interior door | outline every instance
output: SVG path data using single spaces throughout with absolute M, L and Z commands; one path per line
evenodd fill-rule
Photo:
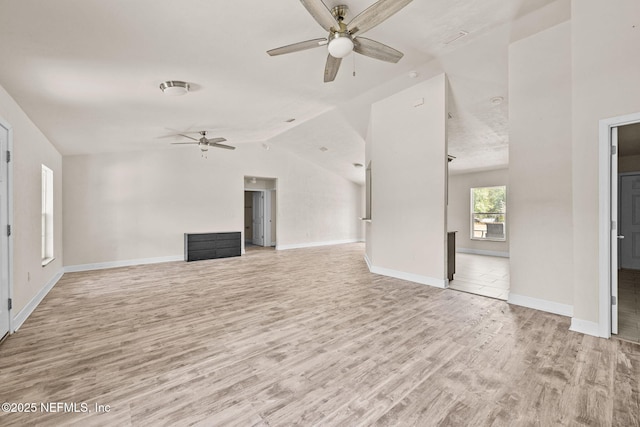
M 619 213 L 620 222 L 619 227 L 620 251 L 619 255 L 621 268 L 626 269 L 640 270 L 640 174 L 634 175 L 629 175 L 625 174 L 620 177 L 619 206 L 620 206 Z
M 8 221 L 8 171 L 7 160 L 8 139 L 9 135 L 8 130 L 0 122 L 0 153 L 2 153 L 0 163 L 0 340 L 9 332 L 10 324 L 10 312 L 8 303 L 9 299 L 9 246 L 7 233 L 6 233 Z
M 262 192 L 253 192 L 253 239 L 252 244 L 260 246 L 264 246 L 264 196 Z

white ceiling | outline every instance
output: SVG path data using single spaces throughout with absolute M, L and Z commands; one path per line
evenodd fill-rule
M 395 48 L 406 54 L 398 64 L 390 64 L 355 55 L 356 77 L 352 77 L 354 58 L 346 57 L 334 83 L 322 83 L 326 51 L 324 47 L 271 58 L 266 50 L 300 41 L 327 36 L 298 0 L 261 1 L 147 0 L 0 0 L 0 83 L 64 155 L 131 150 L 196 149 L 190 146 L 171 146 L 181 138 L 167 137 L 178 132 L 210 130 L 209 136 L 224 136 L 234 145 L 257 141 L 282 146 L 354 181 L 363 182 L 364 170 L 352 167 L 354 162 L 364 163 L 364 141 L 371 102 L 445 70 L 449 76 L 451 90 L 449 152 L 458 158 L 451 165 L 453 172 L 498 167 L 508 164 L 507 149 L 507 49 L 512 36 L 511 25 L 516 19 L 557 0 L 417 0 L 365 35 Z M 192 92 L 182 97 L 164 97 L 158 86 L 164 80 L 183 80 L 192 84 Z M 351 18 L 372 4 L 373 0 L 325 0 L 328 7 L 347 2 Z M 448 45 L 444 43 L 463 29 L 470 35 Z M 495 105 L 489 100 L 495 96 L 504 96 L 504 103 Z M 413 69 L 420 73 L 416 80 L 407 76 Z

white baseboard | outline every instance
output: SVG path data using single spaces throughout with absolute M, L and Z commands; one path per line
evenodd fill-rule
M 509 252 L 495 251 L 484 250 L 465 248 L 456 248 L 456 252 L 461 253 L 473 254 L 480 255 L 500 257 L 508 258 L 510 257 Z
M 369 264 L 370 266 L 369 270 L 373 273 L 391 277 L 409 281 L 421 284 L 426 285 L 432 286 L 440 288 L 446 288 L 448 285 L 448 279 L 439 279 L 421 275 L 399 271 L 391 269 L 373 266 Z
M 151 258 L 138 259 L 108 262 L 66 266 L 64 268 L 64 273 L 88 271 L 121 267 L 122 267 L 169 262 L 178 261 L 184 261 L 184 255 L 175 256 L 171 256 Z
M 507 302 L 511 304 L 517 305 L 538 310 L 560 315 L 569 317 L 573 317 L 573 307 L 574 306 L 536 298 L 510 293 Z
M 16 332 L 33 312 L 50 291 L 57 283 L 63 275 L 64 271 L 61 269 L 29 302 L 20 312 L 13 317 L 11 325 L 12 333 Z
M 599 332 L 600 327 L 599 323 L 594 322 L 575 318 L 571 318 L 571 323 L 570 330 L 576 332 L 597 337 L 600 337 L 600 330 Z
M 364 259 L 365 261 L 370 272 L 372 270 L 372 266 L 367 254 L 365 252 Z
M 351 243 L 356 243 L 360 241 L 357 239 L 347 239 L 345 240 L 328 241 L 320 242 L 313 242 L 296 244 L 284 245 L 277 245 L 275 250 L 284 250 L 305 248 L 335 245 Z

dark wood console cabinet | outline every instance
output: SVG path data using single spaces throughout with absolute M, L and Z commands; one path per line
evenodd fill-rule
M 449 281 L 453 280 L 455 271 L 455 253 L 456 255 L 455 241 L 456 231 L 446 233 L 447 234 L 447 276 Z
M 185 261 L 194 261 L 221 258 L 239 256 L 241 255 L 241 232 L 224 232 L 222 233 L 198 233 L 194 234 L 184 233 L 184 239 Z

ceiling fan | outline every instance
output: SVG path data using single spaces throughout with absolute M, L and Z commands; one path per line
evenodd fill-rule
M 198 144 L 202 152 L 208 151 L 208 148 L 211 147 L 221 148 L 231 150 L 235 150 L 236 147 L 231 146 L 220 143 L 226 141 L 226 139 L 222 137 L 210 138 L 206 138 L 206 131 L 200 131 L 201 138 L 197 139 L 187 135 L 183 134 L 177 134 L 179 135 L 192 140 L 195 142 L 177 142 L 171 144 Z
M 285 54 L 327 45 L 329 53 L 326 63 L 324 75 L 324 83 L 334 81 L 340 66 L 341 60 L 353 51 L 372 58 L 396 64 L 402 58 L 403 53 L 379 42 L 359 36 L 363 33 L 378 25 L 409 4 L 413 0 L 380 0 L 352 19 L 348 24 L 343 23 L 349 7 L 345 5 L 338 5 L 329 10 L 322 0 L 300 0 L 303 5 L 312 16 L 329 34 L 327 38 L 320 38 L 296 43 L 266 51 L 271 56 Z

